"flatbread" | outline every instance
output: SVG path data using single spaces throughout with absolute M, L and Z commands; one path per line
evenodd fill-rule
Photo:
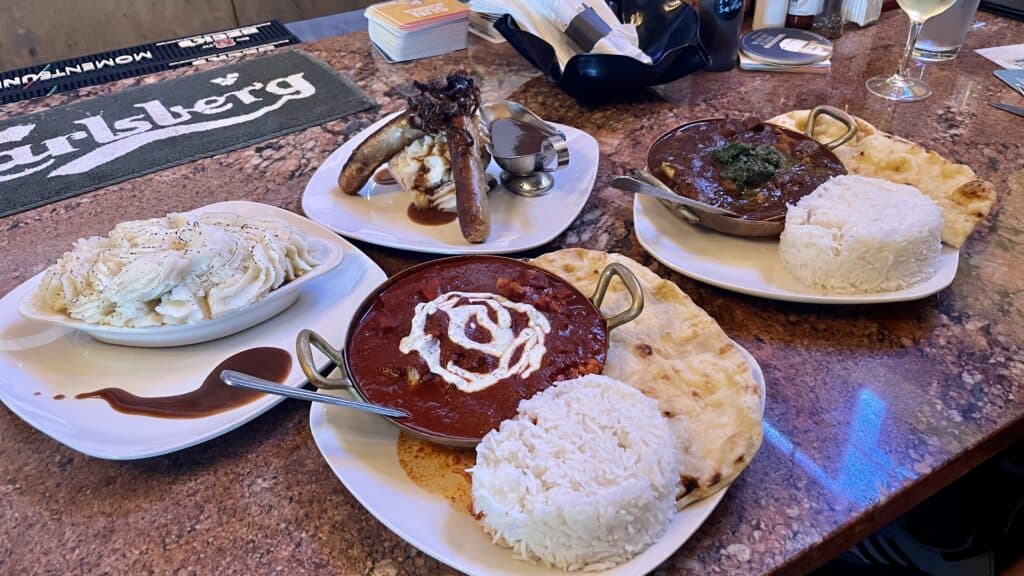
M 725 487 L 746 468 L 762 442 L 762 400 L 760 390 L 744 357 L 716 322 L 678 287 L 637 262 L 621 255 L 575 248 L 545 254 L 530 262 L 564 278 L 585 294 L 591 294 L 603 269 L 615 261 L 626 266 L 636 274 L 645 292 L 645 308 L 638 318 L 612 331 L 604 374 L 626 382 L 658 401 L 678 438 L 683 488 L 676 501 L 680 509 Z M 622 310 L 628 306 L 629 296 L 621 282 L 616 279 L 612 283 L 602 307 L 606 314 Z
M 851 141 L 833 150 L 850 174 L 879 178 L 902 184 L 912 185 L 933 199 L 942 210 L 944 224 L 941 234 L 942 241 L 954 247 L 961 247 L 978 223 L 988 215 L 996 198 L 995 188 L 990 182 L 980 179 L 969 166 L 948 161 L 941 156 L 907 140 L 881 131 L 862 119 L 855 118 L 859 131 Z M 823 143 L 836 139 L 845 132 L 845 126 L 830 117 L 821 116 L 817 122 L 815 139 Z M 767 121 L 802 133 L 806 126 L 809 110 L 795 110 L 773 118 Z

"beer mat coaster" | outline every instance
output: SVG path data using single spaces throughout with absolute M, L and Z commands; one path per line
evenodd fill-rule
M 748 32 L 740 38 L 740 48 L 749 58 L 766 63 L 793 66 L 806 66 L 829 59 L 833 48 L 832 43 L 826 38 L 818 34 L 805 30 L 786 28 L 765 28 Z
M 0 218 L 190 161 L 223 153 L 370 109 L 377 104 L 363 91 L 321 61 L 301 51 L 292 51 L 232 64 L 199 73 L 76 102 L 0 122 Z

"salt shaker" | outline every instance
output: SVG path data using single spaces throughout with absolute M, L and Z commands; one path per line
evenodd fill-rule
M 812 28 L 812 30 L 830 39 L 835 39 L 841 37 L 843 33 L 844 23 L 844 19 L 843 0 L 824 0 L 823 10 L 815 16 Z
M 743 0 L 701 0 L 699 13 L 700 19 L 700 36 L 701 42 L 710 56 L 710 62 L 706 69 L 712 71 L 725 71 L 735 68 L 738 52 L 740 28 L 743 20 Z

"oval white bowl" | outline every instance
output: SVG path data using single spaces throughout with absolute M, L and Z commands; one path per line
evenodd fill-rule
M 192 324 L 170 325 L 136 328 L 89 324 L 53 310 L 46 301 L 38 286 L 20 301 L 18 311 L 24 318 L 53 324 L 82 331 L 100 341 L 111 344 L 138 347 L 174 347 L 200 343 L 231 335 L 261 323 L 284 311 L 297 300 L 301 286 L 334 269 L 341 263 L 344 253 L 340 245 L 332 240 L 335 236 L 332 232 L 302 216 L 270 205 L 241 201 L 210 204 L 193 210 L 188 214 L 198 214 L 210 212 L 225 212 L 254 217 L 272 217 L 285 221 L 295 228 L 305 233 L 320 264 L 302 276 L 268 293 L 262 300 L 220 317 Z

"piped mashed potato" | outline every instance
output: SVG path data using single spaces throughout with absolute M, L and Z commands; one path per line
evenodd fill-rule
M 319 262 L 302 234 L 281 220 L 269 218 L 250 218 L 228 213 L 209 213 L 198 215 L 175 213 L 165 217 L 119 223 L 106 237 L 83 238 L 46 271 L 41 286 L 44 298 L 54 310 L 90 324 L 124 327 L 143 327 L 194 323 L 219 317 L 259 301 L 273 290 L 311 270 Z
M 599 375 L 590 375 L 557 384 L 519 403 L 517 416 L 486 435 L 478 446 L 476 465 L 471 469 L 473 508 L 496 543 L 512 548 L 515 557 L 567 570 L 600 570 L 610 568 L 640 553 L 660 537 L 673 517 L 680 478 L 675 436 L 655 401 L 622 381 Z
M 432 209 L 450 212 L 456 211 L 455 183 L 452 176 L 450 155 L 445 135 L 426 135 L 415 141 L 400 152 L 390 160 L 388 166 L 392 175 L 405 190 L 411 193 L 416 208 L 422 210 Z
M 867 293 L 903 290 L 931 278 L 935 274 L 941 249 L 940 235 L 943 225 L 941 209 L 933 200 L 914 187 L 862 176 L 845 175 L 833 178 L 788 208 L 784 230 L 780 238 L 780 257 L 784 268 L 805 284 L 834 293 Z

